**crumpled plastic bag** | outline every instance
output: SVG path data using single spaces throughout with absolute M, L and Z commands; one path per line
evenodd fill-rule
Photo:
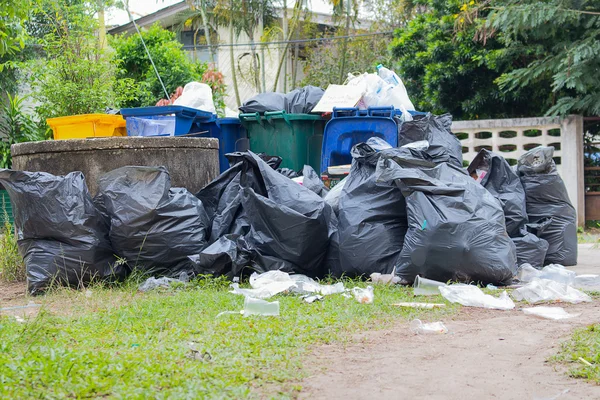
M 145 292 L 153 290 L 160 288 L 170 288 L 172 283 L 179 283 L 184 284 L 189 281 L 189 277 L 186 272 L 182 272 L 177 279 L 165 277 L 158 278 L 152 277 L 149 278 L 137 288 L 140 292 Z
M 329 192 L 329 191 L 325 186 L 319 175 L 316 172 L 310 165 L 304 165 L 303 170 L 303 178 L 302 182 L 303 186 L 307 188 L 323 198 L 325 198 Z
M 561 301 L 575 304 L 583 302 L 591 302 L 592 300 L 588 295 L 566 284 L 551 280 L 545 279 L 535 278 L 530 282 L 524 286 L 514 290 L 511 294 L 514 299 L 520 301 L 526 301 L 529 303 L 534 303 L 550 301 Z
M 232 289 L 231 293 L 262 299 L 267 299 L 279 293 L 288 292 L 298 294 L 316 294 L 327 295 L 346 292 L 343 283 L 339 282 L 334 285 L 323 285 L 311 278 L 301 274 L 291 274 L 278 270 L 273 270 L 259 274 L 255 272 L 250 276 L 249 282 L 252 288 L 250 289 L 239 288 L 239 284 L 235 283 L 231 285 Z
M 406 207 L 408 218 L 408 228 L 397 264 L 396 273 L 407 284 L 414 282 L 416 275 L 441 282 L 453 281 L 509 284 L 517 271 L 515 247 L 505 231 L 504 213 L 498 201 L 484 188 L 467 175 L 462 169 L 448 163 L 442 163 L 432 167 L 416 157 L 407 157 L 395 149 L 383 151 L 377 166 L 377 179 L 382 182 L 395 182 L 406 198 Z
M 446 114 L 438 116 L 429 113 L 425 115 L 418 115 L 414 116 L 412 121 L 398 122 L 399 129 L 398 142 L 399 147 L 415 142 L 427 141 L 430 145 L 425 152 L 431 156 L 433 161 L 437 164 L 442 163 L 450 163 L 459 168 L 463 167 L 462 145 L 458 139 L 451 131 L 452 115 Z
M 505 159 L 500 155 L 485 149 L 481 149 L 468 167 L 468 171 L 471 176 L 478 175 L 477 180 L 496 198 L 501 202 L 505 216 L 506 226 L 506 230 L 510 237 L 514 237 L 519 235 L 521 229 L 528 221 L 526 210 L 525 192 L 518 176 Z
M 172 188 L 168 171 L 163 167 L 126 166 L 109 172 L 98 179 L 98 193 L 95 199 L 97 205 L 110 219 L 110 238 L 116 254 L 126 260 L 131 269 L 135 269 L 158 276 L 177 277 L 183 271 L 191 275 L 195 273 L 195 264 L 189 260 L 189 256 L 200 253 L 207 245 L 207 240 L 210 224 L 202 202 L 184 188 Z
M 63 176 L 56 176 L 43 172 L 28 172 L 3 169 L 0 173 L 0 182 L 8 192 L 13 208 L 19 251 L 25 262 L 28 290 L 29 294 L 40 294 L 52 284 L 66 284 L 77 288 L 94 280 L 118 280 L 124 278 L 128 272 L 127 267 L 116 262 L 108 235 L 109 229 L 108 222 L 95 207 L 81 172 L 73 172 Z
M 542 318 L 554 320 L 561 320 L 568 319 L 580 316 L 580 313 L 576 314 L 571 314 L 566 312 L 563 308 L 559 307 L 549 307 L 540 306 L 536 307 L 528 308 L 523 308 L 523 312 L 528 315 L 536 316 Z
M 557 171 L 553 158 L 554 148 L 540 146 L 529 151 L 519 158 L 517 168 L 526 196 L 527 212 L 530 222 L 537 223 L 551 216 L 551 223 L 537 235 L 548 242 L 549 246 L 546 256 L 545 263 L 555 263 L 567 266 L 571 266 L 577 264 L 577 223 L 576 212 L 570 201 L 563 181 Z
M 325 202 L 330 205 L 335 213 L 338 214 L 339 208 L 339 202 L 344 188 L 346 183 L 346 178 L 344 178 L 333 187 L 329 189 L 329 191 L 324 198 Z
M 185 106 L 209 112 L 215 114 L 216 111 L 213 100 L 212 90 L 210 86 L 204 83 L 196 82 L 191 82 L 186 84 L 183 90 L 182 95 L 173 102 L 173 105 Z
M 439 290 L 444 298 L 453 303 L 458 303 L 464 306 L 478 307 L 483 308 L 492 309 L 507 310 L 514 309 L 515 305 L 508 295 L 506 291 L 502 292 L 498 298 L 484 293 L 477 286 L 462 284 L 452 284 L 454 285 L 440 286 Z
M 562 284 L 570 285 L 575 281 L 577 276 L 575 272 L 567 269 L 563 266 L 558 264 L 551 264 L 546 266 L 540 270 L 535 269 L 529 264 L 522 264 L 516 278 L 521 282 L 526 283 L 532 282 L 535 279 L 543 279 L 555 281 Z
M 283 111 L 293 114 L 303 114 L 310 113 L 323 96 L 324 90 L 320 88 L 312 86 L 307 86 L 302 88 L 296 89 L 286 94 L 274 92 L 267 92 L 258 94 L 245 102 L 239 109 L 242 113 L 259 113 Z

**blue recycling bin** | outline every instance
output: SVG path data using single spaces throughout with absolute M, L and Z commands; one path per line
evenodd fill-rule
M 210 137 L 219 139 L 219 152 L 220 172 L 222 173 L 230 167 L 229 162 L 225 156 L 228 153 L 239 151 L 246 151 L 250 148 L 246 130 L 242 125 L 239 118 L 228 117 L 224 118 L 219 118 L 213 114 L 211 118 L 198 121 L 198 128 L 199 132 L 205 132 L 198 135 L 198 137 Z
M 383 139 L 393 147 L 398 147 L 398 125 L 393 116 L 402 114 L 400 110 L 396 110 L 392 107 L 373 107 L 366 110 L 359 110 L 355 108 L 334 108 L 331 120 L 326 124 L 323 139 L 321 159 L 321 173 L 326 172 L 329 166 L 352 164 L 351 148 L 358 143 L 365 142 L 372 137 L 377 137 Z

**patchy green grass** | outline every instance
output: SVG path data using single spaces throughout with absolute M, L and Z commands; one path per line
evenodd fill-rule
M 596 383 L 600 385 L 600 324 L 597 324 L 576 330 L 570 340 L 562 344 L 560 351 L 554 358 L 555 361 L 561 362 L 570 365 L 569 372 L 570 376 L 577 378 L 583 378 Z
M 94 287 L 87 291 L 60 289 L 33 300 L 44 304 L 37 316 L 20 323 L 12 316 L 0 316 L 0 398 L 64 398 L 109 397 L 134 399 L 157 398 L 206 398 L 293 397 L 300 388 L 298 382 L 305 374 L 301 362 L 319 344 L 349 340 L 358 330 L 388 327 L 399 320 L 418 318 L 428 321 L 435 321 L 455 312 L 458 307 L 450 304 L 444 309 L 428 310 L 402 309 L 391 305 L 401 301 L 447 302 L 440 297 L 413 299 L 411 288 L 376 286 L 374 304 L 360 304 L 353 298 L 346 298 L 339 294 L 327 296 L 323 301 L 308 304 L 295 296 L 279 295 L 270 300 L 280 300 L 280 317 L 243 316 L 236 314 L 216 315 L 223 311 L 237 311 L 243 308 L 244 297 L 228 293 L 227 281 L 202 278 L 184 288 L 138 293 L 135 284 L 130 282 L 118 288 Z M 345 281 L 346 287 L 367 286 L 364 282 Z
M 7 221 L 8 217 L 5 217 L 6 223 L 5 221 L 4 226 L 0 227 L 0 280 L 4 282 L 14 282 L 25 281 L 26 275 L 25 266 L 23 260 L 18 251 L 17 242 L 12 225 Z

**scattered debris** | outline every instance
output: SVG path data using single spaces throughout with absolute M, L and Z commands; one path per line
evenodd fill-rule
M 566 284 L 551 280 L 545 279 L 535 278 L 525 286 L 514 290 L 511 294 L 514 299 L 520 301 L 526 301 L 530 303 L 534 303 L 550 301 L 561 301 L 575 304 L 583 302 L 591 302 L 592 300 L 590 296 Z
M 459 284 L 452 285 L 439 287 L 439 290 L 444 298 L 453 303 L 458 303 L 464 306 L 478 307 L 490 309 L 509 310 L 515 308 L 515 305 L 508 295 L 506 291 L 502 292 L 499 297 L 495 297 L 483 293 L 479 287 L 473 285 Z
M 270 302 L 261 299 L 257 299 L 252 297 L 245 297 L 243 315 L 246 316 L 252 315 L 273 316 L 279 316 L 280 309 L 278 301 Z
M 439 303 L 420 303 L 406 302 L 403 302 L 399 303 L 391 304 L 394 306 L 412 308 L 432 309 L 437 308 L 445 308 L 447 304 Z
M 523 312 L 528 315 L 531 315 L 547 319 L 560 320 L 572 318 L 580 316 L 582 314 L 571 314 L 566 312 L 563 308 L 559 307 L 552 307 L 538 306 L 540 307 L 527 308 L 523 308 Z
M 301 297 L 306 303 L 312 303 L 316 301 L 319 301 L 323 299 L 323 296 L 319 295 L 305 295 Z
M 356 287 L 352 289 L 352 293 L 353 293 L 355 298 L 359 303 L 366 304 L 372 304 L 374 300 L 374 294 L 373 287 L 368 285 L 365 289 Z
M 21 306 L 15 306 L 0 308 L 0 312 L 5 311 L 22 309 L 38 307 L 41 307 L 41 304 L 33 303 L 29 303 L 29 304 Z
M 440 334 L 444 334 L 448 333 L 448 329 L 441 321 L 430 323 L 424 323 L 418 319 L 414 319 L 410 325 L 410 329 L 416 334 L 434 334 L 432 333 Z
M 438 281 L 422 278 L 418 275 L 416 275 L 414 283 L 414 295 L 417 296 L 419 295 L 424 296 L 440 295 L 439 287 L 446 286 L 446 284 Z
M 148 278 L 146 281 L 139 286 L 138 290 L 142 292 L 146 292 L 152 290 L 160 288 L 170 288 L 172 283 L 177 283 L 184 284 L 189 281 L 189 275 L 185 272 L 181 272 L 179 279 L 170 278 L 166 277 L 157 278 L 153 277 Z

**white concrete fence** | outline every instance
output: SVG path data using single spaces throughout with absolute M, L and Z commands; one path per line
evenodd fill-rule
M 463 121 L 452 122 L 452 131 L 462 140 L 464 161 L 471 162 L 481 148 L 486 148 L 502 155 L 513 164 L 525 152 L 540 145 L 555 147 L 555 159 L 559 172 L 565 183 L 571 201 L 577 212 L 578 225 L 582 227 L 585 223 L 584 159 L 583 136 L 583 116 L 572 115 L 562 119 L 555 117 Z

